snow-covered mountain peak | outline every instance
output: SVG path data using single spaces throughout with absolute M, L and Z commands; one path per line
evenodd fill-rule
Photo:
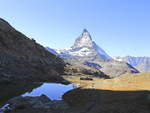
M 67 49 L 55 49 L 56 53 L 63 58 L 70 57 L 76 57 L 80 58 L 78 57 L 85 58 L 90 58 L 94 60 L 98 59 L 99 60 L 111 60 L 112 58 L 100 47 L 93 41 L 89 32 L 85 29 L 84 29 L 81 35 L 76 39 L 74 44 L 71 48 Z M 54 53 L 53 50 L 52 52 Z M 49 51 L 51 51 L 50 49 Z
M 77 48 L 86 47 L 92 47 L 92 44 L 93 42 L 90 34 L 85 28 L 82 33 L 76 40 L 73 46 L 72 47 L 73 49 Z
M 101 48 L 93 41 L 89 32 L 85 29 L 84 29 L 82 33 L 76 40 L 73 46 L 72 45 L 72 49 L 77 51 L 78 50 L 78 57 L 80 55 L 81 55 L 81 53 L 79 54 L 80 51 L 79 50 L 80 49 L 85 48 L 89 48 L 90 49 L 90 53 L 88 50 L 88 52 L 86 50 L 84 53 L 83 55 L 83 53 L 82 51 L 82 56 L 93 55 L 91 54 L 96 55 L 98 55 L 101 59 L 105 60 L 109 60 L 112 58 Z M 85 55 L 85 53 L 87 52 L 87 54 Z M 76 53 L 75 55 L 77 55 Z
M 86 40 L 92 41 L 91 35 L 90 34 L 87 29 L 83 29 L 83 31 L 81 37 L 83 39 L 88 39 Z

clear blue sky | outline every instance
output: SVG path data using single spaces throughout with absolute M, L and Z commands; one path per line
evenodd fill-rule
M 128 55 L 141 56 L 150 56 L 150 0 L 1 0 L 0 7 L 0 17 L 6 20 L 17 29 L 29 37 L 34 38 L 38 42 L 44 46 L 48 46 L 54 48 L 68 48 L 73 44 L 75 39 L 79 36 L 83 29 L 83 28 L 87 28 L 91 34 L 94 41 L 107 52 L 110 56 L 124 56 Z

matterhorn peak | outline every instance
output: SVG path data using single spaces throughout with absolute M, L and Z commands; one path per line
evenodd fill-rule
M 83 29 L 83 31 L 81 35 L 77 38 L 73 46 L 72 47 L 72 48 L 76 48 L 87 47 L 92 47 L 93 43 L 91 36 L 87 29 Z
M 78 38 L 85 39 L 86 37 L 87 40 L 91 40 L 92 41 L 91 35 L 90 34 L 87 29 L 83 29 L 82 35 Z
M 94 55 L 94 54 L 99 56 L 101 59 L 106 60 L 110 60 L 111 58 L 106 52 L 95 43 L 92 39 L 90 34 L 87 29 L 83 29 L 83 31 L 81 35 L 77 38 L 74 44 L 71 48 L 73 51 L 76 51 L 76 53 L 79 53 L 79 50 L 81 55 L 81 52 L 84 53 L 84 56 L 86 51 L 86 56 L 89 55 Z
M 83 29 L 83 32 L 88 32 L 88 30 L 87 29 Z

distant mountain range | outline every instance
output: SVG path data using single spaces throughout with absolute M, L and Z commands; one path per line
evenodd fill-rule
M 128 63 L 137 69 L 141 72 L 145 72 L 150 71 L 150 57 L 137 57 L 131 56 L 127 56 L 125 57 L 114 57 L 114 59 L 120 61 L 124 61 Z
M 67 49 L 56 49 L 48 48 L 47 46 L 47 50 L 48 50 L 54 54 L 61 57 L 62 58 L 68 62 L 72 64 L 78 65 L 82 65 L 86 66 L 100 70 L 111 77 L 114 77 L 119 76 L 126 73 L 136 73 L 140 72 L 129 64 L 125 62 L 122 62 L 115 60 L 110 56 L 100 47 L 93 41 L 89 32 L 85 29 L 84 29 L 81 35 L 76 39 L 74 44 L 71 48 Z

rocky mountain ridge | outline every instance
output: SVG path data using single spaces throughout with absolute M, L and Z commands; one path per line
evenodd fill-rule
M 128 56 L 124 57 L 114 57 L 115 60 L 127 62 L 128 63 L 137 69 L 141 72 L 146 72 L 150 71 L 150 57 L 137 57 L 131 56 Z

